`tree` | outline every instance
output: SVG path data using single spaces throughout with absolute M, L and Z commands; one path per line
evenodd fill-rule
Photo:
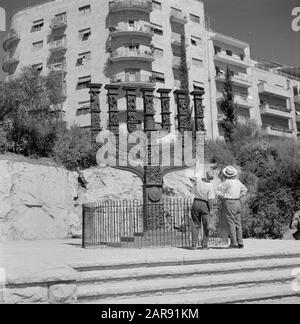
M 57 135 L 58 129 L 65 126 L 61 119 L 56 114 L 57 112 L 53 108 L 63 100 L 61 88 L 62 81 L 58 74 L 43 75 L 37 70 L 31 67 L 27 67 L 19 74 L 15 77 L 7 81 L 0 82 L 0 121 L 2 128 L 2 132 L 1 147 L 8 151 L 27 156 L 32 155 L 47 157 L 52 150 Z
M 52 74 L 46 75 L 42 75 L 37 69 L 30 67 L 25 67 L 20 74 L 8 81 L 0 81 L 0 122 L 9 116 L 11 118 L 14 111 L 14 115 L 27 114 L 30 112 L 49 112 L 53 106 L 57 105 L 63 101 L 62 90 L 62 81 L 59 75 Z
M 227 68 L 225 76 L 225 82 L 223 88 L 223 98 L 220 107 L 225 116 L 223 120 L 221 121 L 220 125 L 224 132 L 224 136 L 226 141 L 228 142 L 232 142 L 233 141 L 233 137 L 234 131 L 237 125 L 237 108 L 235 104 L 234 103 L 234 97 L 232 81 L 232 75 L 231 71 Z

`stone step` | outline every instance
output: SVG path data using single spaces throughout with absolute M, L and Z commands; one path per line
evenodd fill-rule
M 178 294 L 177 292 L 172 294 L 145 296 L 136 296 L 125 298 L 121 297 L 117 298 L 116 297 L 112 298 L 102 299 L 86 300 L 82 299 L 78 301 L 81 303 L 108 304 L 179 304 L 218 304 L 261 303 L 275 303 L 281 300 L 288 300 L 298 304 L 300 303 L 300 294 L 294 293 L 289 282 L 284 284 L 276 284 L 251 287 L 233 287 L 222 290 L 198 291 L 190 291 L 187 293 Z
M 287 269 L 300 268 L 300 258 L 291 258 L 289 259 L 278 259 L 246 261 L 225 263 L 223 264 L 206 264 L 192 265 L 174 266 L 135 268 L 112 270 L 101 270 L 81 272 L 81 277 L 78 282 L 79 285 L 90 283 L 94 283 L 115 282 L 125 280 L 133 280 L 138 279 L 138 280 L 162 278 L 177 278 L 189 276 L 193 276 L 231 273 L 252 272 L 262 270 L 272 270 L 279 269 L 277 270 Z
M 127 280 L 113 284 L 109 282 L 97 285 L 98 284 L 89 284 L 78 287 L 78 300 L 97 300 L 112 297 L 127 297 L 136 295 L 140 296 L 171 293 L 177 292 L 181 294 L 185 291 L 195 291 L 195 290 L 204 292 L 210 289 L 226 289 L 239 286 L 250 286 L 254 287 L 258 285 L 293 282 L 294 278 L 292 275 L 292 269 L 286 269 L 282 270 L 268 270 L 253 272 L 248 272 L 211 275 L 197 276 L 178 278 L 147 279 L 142 281 L 138 280 Z
M 134 258 L 128 258 L 125 262 L 124 260 L 116 261 L 115 259 L 98 262 L 88 263 L 74 263 L 69 265 L 79 272 L 103 270 L 117 270 L 133 268 L 152 268 L 170 266 L 194 265 L 213 264 L 220 264 L 236 262 L 253 261 L 277 259 L 281 259 L 300 258 L 300 253 L 291 252 L 293 253 L 286 252 L 282 253 L 269 253 L 249 252 L 245 250 L 227 250 L 229 249 L 202 251 L 190 251 L 195 253 L 183 257 L 176 254 L 176 248 L 174 252 L 167 256 L 162 257 L 140 258 L 142 257 Z

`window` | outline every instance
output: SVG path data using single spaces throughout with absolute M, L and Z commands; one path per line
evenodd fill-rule
M 164 55 L 164 53 L 163 49 L 157 48 L 155 48 L 154 51 L 154 55 L 160 57 Z
M 89 114 L 90 112 L 90 100 L 85 100 L 87 101 L 82 101 L 78 103 L 79 107 L 77 110 L 76 114 L 77 116 Z
M 204 86 L 202 82 L 200 82 L 194 81 L 193 83 L 193 87 L 194 91 L 200 91 L 204 89 Z
M 39 71 L 42 71 L 43 69 L 43 63 L 39 63 L 37 64 L 33 64 L 32 67 L 33 68 Z
M 80 77 L 78 80 L 77 84 L 77 88 L 78 90 L 81 89 L 87 88 L 88 86 L 91 82 L 91 76 L 86 76 L 84 77 Z
M 245 59 L 245 54 L 241 53 L 243 54 L 240 54 L 240 58 L 243 62 Z
M 79 56 L 77 60 L 77 64 L 78 66 L 82 66 L 83 65 L 91 60 L 91 52 L 87 52 L 79 54 Z
M 40 31 L 44 25 L 44 21 L 42 18 L 41 20 L 35 21 L 33 22 L 32 31 L 33 32 Z
M 191 40 L 191 44 L 194 46 L 201 46 L 202 41 L 201 38 L 200 38 L 193 36 L 192 36 Z
M 132 29 L 135 25 L 135 21 L 134 20 L 130 20 L 128 23 L 129 27 L 132 27 Z
M 79 11 L 81 15 L 85 15 L 91 12 L 91 7 L 90 5 L 86 5 L 86 6 L 81 7 L 80 6 Z
M 87 28 L 87 29 L 80 30 L 79 33 L 79 37 L 81 41 L 85 41 L 88 40 L 91 34 L 91 28 Z
M 199 23 L 200 25 L 201 20 L 200 22 L 200 17 L 192 14 L 190 14 L 190 19 L 192 22 Z
M 162 4 L 160 2 L 156 1 L 152 1 L 153 5 L 153 9 L 156 10 L 162 10 Z
M 194 58 L 192 58 L 192 62 L 193 66 L 197 67 L 198 68 L 203 67 L 203 60 Z
M 230 50 L 226 50 L 226 54 L 229 56 L 232 56 L 233 54 L 234 53 Z
M 165 83 L 165 78 L 164 73 L 157 72 L 153 72 L 153 77 L 155 80 L 155 82 L 160 83 Z
M 215 54 L 216 55 L 219 53 L 221 53 L 221 48 L 218 46 L 214 46 Z
M 33 46 L 33 50 L 38 50 L 42 48 L 43 48 L 43 41 L 37 41 L 39 42 L 35 42 L 31 45 Z
M 294 86 L 293 89 L 294 96 L 298 96 L 299 95 L 299 91 L 297 86 Z
M 152 28 L 152 30 L 154 34 L 162 36 L 163 35 L 163 31 L 162 26 L 157 25 L 153 25 Z

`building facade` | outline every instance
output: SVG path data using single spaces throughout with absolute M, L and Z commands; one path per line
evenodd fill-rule
M 63 81 L 62 91 L 66 94 L 63 106 L 65 118 L 69 125 L 75 123 L 83 127 L 90 127 L 89 94 L 88 83 L 114 84 L 122 87 L 137 87 L 138 120 L 141 126 L 143 120 L 142 101 L 140 89 L 144 87 L 165 88 L 174 90 L 182 89 L 191 91 L 204 88 L 205 121 L 208 138 L 216 139 L 222 135 L 218 124 L 222 116 L 219 106 L 222 99 L 222 90 L 225 72 L 229 70 L 232 76 L 236 103 L 240 120 L 253 119 L 270 135 L 297 136 L 297 125 L 300 131 L 299 115 L 300 111 L 299 94 L 300 84 L 296 69 L 290 70 L 282 66 L 270 66 L 256 62 L 251 59 L 249 44 L 207 29 L 203 2 L 196 0 L 65 0 L 53 0 L 40 5 L 17 11 L 12 17 L 10 30 L 3 44 L 7 54 L 3 61 L 3 70 L 13 75 L 21 71 L 22 67 L 31 65 L 45 73 L 51 71 L 59 74 Z M 108 120 L 106 91 L 102 91 L 100 98 L 102 110 L 101 119 L 104 125 Z M 125 109 L 125 90 L 119 97 L 119 117 L 121 123 L 125 123 L 127 117 Z M 157 92 L 156 109 L 156 123 L 160 122 L 160 103 Z M 171 106 L 174 110 L 174 96 L 171 96 Z M 176 121 L 173 114 L 172 125 L 175 130 Z

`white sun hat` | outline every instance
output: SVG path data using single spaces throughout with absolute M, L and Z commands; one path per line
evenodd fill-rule
M 224 168 L 223 173 L 226 177 L 230 178 L 235 177 L 238 173 L 238 171 L 232 166 L 226 166 L 228 167 Z

